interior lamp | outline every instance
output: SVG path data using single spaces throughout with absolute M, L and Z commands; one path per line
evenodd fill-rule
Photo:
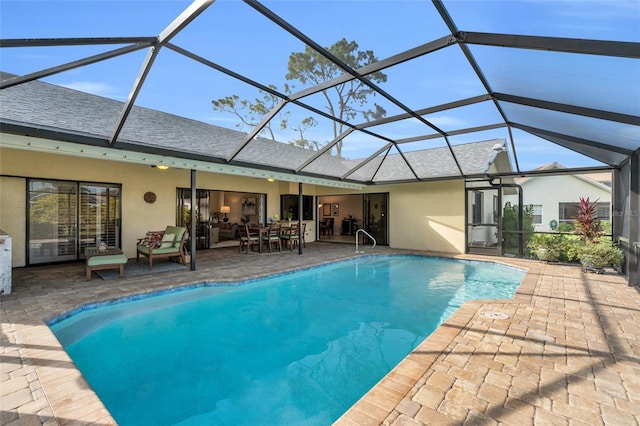
M 227 212 L 228 213 L 230 213 L 230 207 L 228 206 L 222 206 L 220 211 L 222 212 L 220 213 L 224 213 L 223 223 L 224 222 L 228 222 Z

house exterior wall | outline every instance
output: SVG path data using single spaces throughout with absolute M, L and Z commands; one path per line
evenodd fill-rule
M 389 245 L 394 248 L 399 248 L 451 253 L 465 253 L 465 223 L 464 180 L 459 180 L 441 181 L 383 186 L 367 188 L 369 192 L 389 192 Z
M 521 183 L 523 194 L 523 203 L 525 206 L 532 205 L 542 205 L 542 223 L 535 226 L 535 231 L 542 232 L 551 231 L 550 222 L 555 219 L 559 224 L 559 203 L 578 203 L 580 197 L 584 198 L 588 198 L 592 201 L 606 202 L 611 203 L 611 191 L 599 185 L 592 184 L 580 178 L 570 175 L 563 175 L 559 176 L 548 176 L 532 177 Z M 503 203 L 508 201 L 514 204 L 518 204 L 518 200 L 517 195 L 504 196 Z
M 12 258 L 12 267 L 26 266 L 26 178 L 65 180 L 120 184 L 122 188 L 122 248 L 127 257 L 135 257 L 136 240 L 144 235 L 147 230 L 161 230 L 167 225 L 176 223 L 176 187 L 190 187 L 190 170 L 172 168 L 162 171 L 150 166 L 12 149 L 2 147 L 0 154 L 0 228 L 12 235 L 14 252 Z M 366 188 L 365 192 L 389 192 L 389 243 L 391 247 L 454 253 L 464 253 L 464 184 L 462 180 L 379 186 Z M 298 183 L 272 182 L 262 179 L 201 172 L 197 172 L 196 179 L 197 187 L 203 189 L 261 193 L 267 194 L 266 217 L 279 213 L 280 194 L 297 193 Z M 304 195 L 353 194 L 358 191 L 305 184 L 303 190 Z M 306 242 L 315 241 L 315 221 L 307 222 Z M 146 203 L 142 197 L 147 190 L 156 193 L 158 199 L 152 204 Z
M 178 169 L 159 170 L 148 166 L 110 161 L 98 160 L 4 148 L 0 148 L 0 179 L 0 228 L 13 236 L 13 250 L 12 263 L 14 267 L 25 266 L 26 232 L 26 177 L 34 178 L 113 183 L 122 185 L 122 249 L 129 258 L 136 256 L 135 248 L 137 239 L 144 236 L 147 230 L 161 230 L 176 223 L 176 188 L 181 187 L 189 188 L 191 184 L 190 170 Z M 196 180 L 197 188 L 246 192 L 267 193 L 267 216 L 275 214 L 279 211 L 279 186 L 263 179 L 249 178 L 217 174 L 198 172 Z M 150 204 L 145 202 L 143 196 L 146 191 L 153 191 L 157 196 L 156 203 Z M 307 225 L 307 241 L 312 241 L 316 233 Z
M 4 177 L 0 177 L 0 229 L 12 236 L 12 245 L 11 264 L 14 266 L 23 266 L 26 262 L 25 255 L 26 245 L 24 236 L 26 228 L 26 203 L 25 180 L 20 178 Z M 4 170 L 2 166 L 3 152 L 0 150 L 0 171 Z

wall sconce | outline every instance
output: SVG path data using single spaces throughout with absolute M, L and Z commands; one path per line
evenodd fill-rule
M 155 168 L 156 168 L 160 170 L 166 170 L 170 167 L 169 166 L 163 165 L 153 165 L 150 167 Z
M 275 179 L 273 178 L 267 178 L 267 181 L 270 182 L 275 182 Z
M 225 214 L 224 215 L 223 222 L 228 222 L 227 212 L 228 213 L 230 213 L 230 206 L 222 206 L 220 212 Z

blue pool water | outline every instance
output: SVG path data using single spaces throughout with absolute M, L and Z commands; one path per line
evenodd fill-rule
M 120 425 L 327 425 L 332 423 L 468 299 L 511 298 L 525 274 L 522 270 L 486 263 L 412 256 L 374 256 L 235 285 L 211 285 L 87 309 L 49 325 L 78 367 Z

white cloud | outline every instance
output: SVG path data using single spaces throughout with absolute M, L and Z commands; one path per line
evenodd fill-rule
M 121 96 L 118 96 L 117 91 L 112 87 L 106 83 L 102 82 L 80 81 L 75 81 L 68 83 L 60 83 L 59 85 L 64 87 L 83 92 L 105 97 L 125 99 L 125 97 Z
M 232 116 L 212 115 L 195 117 L 194 119 L 197 120 L 213 124 L 217 124 L 223 127 L 237 129 L 236 125 L 240 122 L 239 118 Z
M 552 2 L 543 2 L 547 6 L 555 6 L 558 14 L 564 16 L 570 17 L 581 20 L 588 19 L 600 20 L 610 18 L 628 18 L 638 13 L 638 5 L 637 1 L 623 1 L 601 0 L 594 0 L 577 2 L 572 0 L 556 1 Z
M 466 126 L 466 121 L 450 116 L 443 115 L 437 116 L 430 116 L 426 118 L 433 124 L 439 127 L 462 128 Z

